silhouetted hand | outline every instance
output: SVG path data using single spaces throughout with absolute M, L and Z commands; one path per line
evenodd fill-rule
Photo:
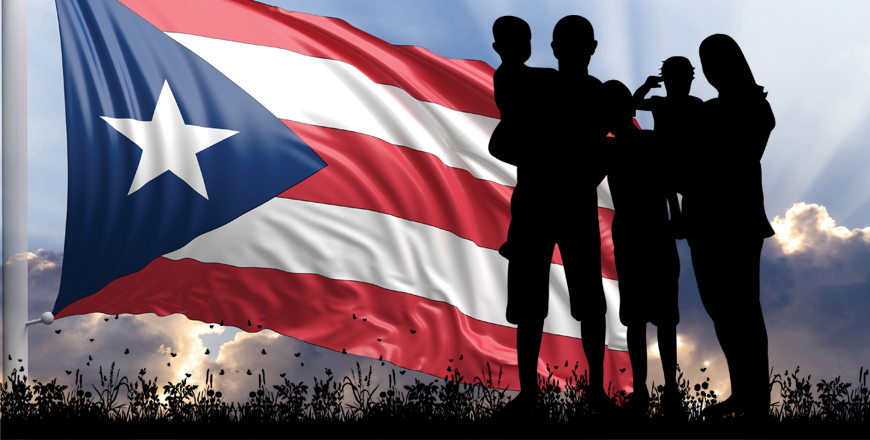
M 646 81 L 644 85 L 645 86 L 651 88 L 661 88 L 660 84 L 663 80 L 664 79 L 660 76 L 649 76 Z

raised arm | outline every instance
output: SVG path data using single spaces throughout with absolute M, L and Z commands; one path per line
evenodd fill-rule
M 644 98 L 649 92 L 651 88 L 660 88 L 661 86 L 659 83 L 663 81 L 662 77 L 658 76 L 650 76 L 642 86 L 637 89 L 633 96 L 636 110 L 652 111 L 651 101 Z

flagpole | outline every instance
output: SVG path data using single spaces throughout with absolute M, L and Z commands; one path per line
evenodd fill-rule
M 2 208 L 3 308 L 3 381 L 7 378 L 15 368 L 18 376 L 29 375 L 27 326 L 26 321 L 28 309 L 27 214 L 27 57 L 26 0 L 2 0 Z

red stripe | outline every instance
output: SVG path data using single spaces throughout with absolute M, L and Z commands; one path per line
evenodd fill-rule
M 221 322 L 251 332 L 259 331 L 258 326 L 323 347 L 389 361 L 401 367 L 420 371 L 441 377 L 447 374 L 447 366 L 458 367 L 470 384 L 490 362 L 497 376 L 499 366 L 505 367 L 501 384 L 511 389 L 519 389 L 516 366 L 516 329 L 476 320 L 461 313 L 452 305 L 382 288 L 362 282 L 333 280 L 314 274 L 293 274 L 274 269 L 240 268 L 214 263 L 203 263 L 188 259 L 174 261 L 160 257 L 139 272 L 117 279 L 105 288 L 64 308 L 55 318 L 88 313 L 156 313 L 159 317 L 180 312 L 190 319 L 210 323 Z M 562 367 L 552 371 L 563 385 L 570 372 L 564 366 L 566 359 L 572 369 L 577 361 L 581 373 L 587 367 L 580 339 L 544 333 L 538 371 L 547 376 L 545 363 Z M 631 390 L 630 363 L 627 352 L 605 349 L 605 382 L 614 381 L 615 388 Z
M 493 85 L 494 69 L 483 61 L 450 59 L 435 54 L 423 48 L 414 46 L 395 46 L 356 28 L 343 20 L 287 11 L 255 2 L 239 0 L 183 0 L 163 1 L 141 0 L 120 0 L 129 8 L 162 31 L 182 33 L 286 49 L 300 54 L 343 61 L 353 65 L 374 82 L 400 87 L 416 99 L 436 103 L 452 109 L 498 118 L 500 114 L 494 102 Z
M 510 198 L 514 188 L 476 178 L 465 170 L 445 166 L 436 156 L 408 148 L 391 144 L 377 138 L 352 132 L 283 121 L 329 165 L 278 197 L 281 197 L 370 210 L 422 223 L 450 231 L 483 247 L 497 249 L 505 242 L 510 221 Z M 616 275 L 610 231 L 614 211 L 604 208 L 598 208 L 602 243 L 601 250 L 602 276 L 616 280 Z M 563 264 L 557 248 L 552 261 L 557 264 Z

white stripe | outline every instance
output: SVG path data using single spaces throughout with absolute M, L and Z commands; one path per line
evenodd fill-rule
M 199 236 L 184 247 L 164 256 L 172 260 L 188 258 L 207 263 L 218 263 L 239 267 L 273 268 L 291 273 L 315 273 L 331 279 L 359 281 L 453 305 L 466 315 L 485 322 L 514 327 L 505 320 L 507 263 L 495 250 L 479 247 L 472 242 L 442 229 L 371 211 L 290 199 L 275 198 L 224 226 Z M 563 267 L 553 263 L 550 272 L 549 315 L 545 323 L 545 332 L 580 338 L 580 324 L 570 316 L 569 300 Z M 611 349 L 626 351 L 625 330 L 618 318 L 619 299 L 616 281 L 603 278 L 609 313 L 607 317 L 608 339 Z
M 434 103 L 417 100 L 401 89 L 393 86 L 374 83 L 354 66 L 345 62 L 303 55 L 284 49 L 217 39 L 193 35 L 167 32 L 167 34 L 208 62 L 253 97 L 278 118 L 307 124 L 351 131 L 375 137 L 387 142 L 435 155 L 447 166 L 467 170 L 477 178 L 511 186 L 516 186 L 516 167 L 497 160 L 488 153 L 489 139 L 499 120 L 481 115 L 453 110 Z M 606 186 L 599 188 L 599 206 L 613 208 Z

